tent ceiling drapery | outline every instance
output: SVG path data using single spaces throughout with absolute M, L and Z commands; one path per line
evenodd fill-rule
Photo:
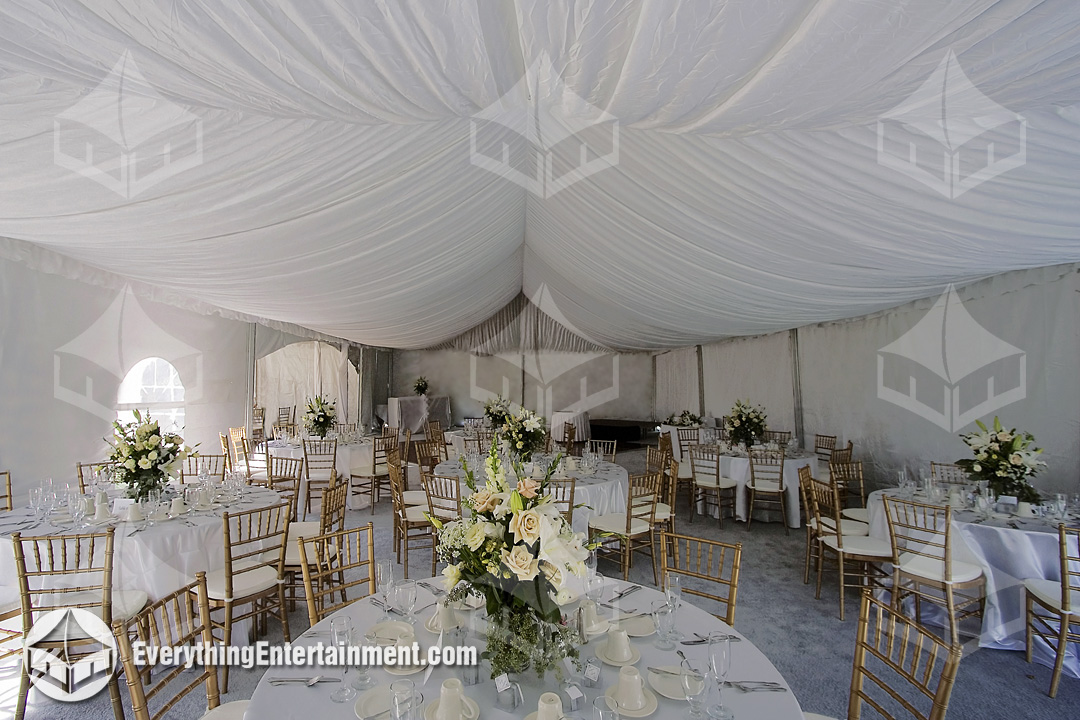
M 452 341 L 519 297 L 550 293 L 567 327 L 594 343 L 618 348 L 666 348 L 863 314 L 939 293 L 944 286 L 1008 270 L 1080 260 L 1080 212 L 1080 5 L 1068 0 L 867 2 L 863 0 L 574 2 L 454 3 L 281 0 L 265 4 L 129 0 L 11 2 L 0 8 L 0 233 L 237 312 L 292 323 L 361 343 L 422 348 Z M 898 118 L 968 164 L 984 161 L 959 146 L 1019 114 L 1027 124 L 1022 165 L 947 196 L 878 159 L 879 119 Z M 539 193 L 482 166 L 469 146 L 486 118 L 515 118 L 521 133 L 551 150 L 557 166 L 576 163 L 580 140 L 602 153 L 618 127 L 618 161 L 556 192 L 550 183 Z M 92 180 L 84 164 L 169 145 L 175 165 L 156 175 Z M 538 169 L 534 152 L 512 158 L 527 176 Z M 921 102 L 939 86 L 943 104 Z

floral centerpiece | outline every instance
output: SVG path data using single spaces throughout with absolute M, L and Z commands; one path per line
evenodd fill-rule
M 425 376 L 419 376 L 414 383 L 413 388 L 415 395 L 422 396 L 426 394 L 429 388 L 429 384 Z
M 516 465 L 531 461 L 533 453 L 544 451 L 547 433 L 544 419 L 531 411 L 522 408 L 517 412 L 506 416 L 499 434 L 500 438 L 506 442 L 508 450 Z M 521 477 L 520 468 L 515 468 Z
M 522 672 L 530 666 L 540 676 L 554 667 L 559 674 L 563 658 L 578 658 L 574 631 L 564 620 L 560 606 L 573 598 L 565 583 L 569 576 L 585 577 L 585 560 L 593 546 L 587 543 L 585 533 L 574 533 L 550 495 L 545 493 L 552 470 L 543 478 L 521 478 L 511 490 L 494 442 L 485 463 L 486 483 L 478 488 L 472 472 L 462 460 L 466 484 L 473 492 L 462 504 L 472 512 L 470 518 L 444 523 L 428 516 L 439 532 L 438 555 L 448 564 L 444 571 L 448 602 L 463 600 L 469 593 L 484 596 L 490 625 L 484 657 L 491 661 L 492 677 L 508 672 Z
M 312 400 L 308 400 L 305 413 L 303 417 L 303 424 L 310 434 L 324 438 L 333 425 L 336 417 L 335 404 L 318 395 Z
M 669 415 L 662 423 L 666 425 L 682 427 L 692 427 L 701 425 L 702 421 L 702 417 L 693 413 L 688 410 L 684 410 L 681 414 L 677 416 L 673 414 Z
M 506 419 L 511 413 L 511 408 L 509 400 L 503 398 L 500 393 L 496 398 L 488 400 L 484 406 L 484 415 L 488 420 L 492 428 L 500 428 L 504 424 Z
M 749 401 L 737 400 L 726 421 L 725 428 L 731 445 L 740 444 L 745 446 L 747 450 L 758 440 L 764 437 L 767 427 L 765 410 L 759 406 L 751 406 Z
M 1043 449 L 1032 447 L 1035 438 L 1029 433 L 1003 429 L 999 419 L 995 416 L 992 431 L 980 421 L 975 421 L 980 430 L 960 436 L 971 449 L 975 457 L 957 460 L 956 464 L 964 468 L 976 479 L 986 481 L 998 496 L 1015 496 L 1019 502 L 1039 503 L 1042 498 L 1028 480 L 1047 464 L 1037 458 Z
M 135 422 L 122 424 L 118 421 L 114 422 L 114 433 L 111 440 L 112 450 L 108 461 L 115 465 L 114 477 L 116 481 L 127 485 L 127 496 L 138 499 L 144 499 L 153 491 L 161 491 L 170 477 L 180 478 L 182 466 L 187 457 L 196 455 L 192 449 L 186 445 L 179 435 L 161 432 L 158 422 L 151 419 L 148 411 L 145 416 L 138 410 L 134 410 Z

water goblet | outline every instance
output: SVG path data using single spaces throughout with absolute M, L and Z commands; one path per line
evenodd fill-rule
M 85 501 L 83 494 L 76 489 L 69 489 L 66 498 L 66 504 L 73 521 L 74 530 L 80 530 L 83 526 L 82 522 L 86 512 Z
M 723 688 L 731 663 L 731 644 L 730 637 L 726 635 L 710 635 L 708 646 L 710 665 L 717 682 L 718 696 L 717 704 L 709 707 L 707 711 L 708 715 L 715 720 L 733 720 L 733 714 L 723 706 Z
M 353 629 L 351 619 L 346 616 L 331 618 L 331 641 L 343 655 L 352 644 Z M 341 657 L 342 670 L 340 686 L 333 690 L 330 695 L 330 699 L 336 703 L 343 703 L 353 700 L 358 695 L 357 691 L 347 683 L 347 677 L 349 666 L 346 657 Z
M 29 492 L 29 505 L 33 512 L 35 520 L 40 523 L 44 513 L 44 487 L 40 487 L 31 488 Z
M 594 571 L 591 575 L 587 576 L 584 583 L 585 587 L 586 597 L 596 605 L 598 618 L 600 615 L 599 603 L 604 591 L 606 585 L 606 581 L 603 575 Z
M 417 585 L 416 581 L 410 580 L 403 580 L 396 584 L 394 589 L 395 595 L 395 606 L 406 614 L 406 621 L 411 624 L 415 624 L 416 620 L 413 614 L 417 599 Z
M 703 707 L 707 697 L 709 673 L 707 663 L 697 659 L 686 659 L 681 662 L 681 682 L 683 691 L 690 706 L 690 711 L 688 716 L 690 720 L 700 720 L 704 717 Z
M 675 626 L 675 615 L 676 609 L 675 605 L 667 600 L 654 601 L 652 608 L 652 614 L 657 636 L 655 644 L 658 649 L 668 651 L 676 648 L 672 638 Z
M 681 605 L 682 599 L 681 575 L 673 574 L 668 575 L 668 584 L 665 592 L 668 602 L 677 608 Z
M 1065 520 L 1067 516 L 1067 495 L 1063 493 L 1055 493 L 1053 503 L 1055 517 L 1060 520 Z
M 592 704 L 593 710 L 593 720 L 620 720 L 620 715 L 618 711 L 616 703 L 605 695 L 602 695 L 594 699 Z

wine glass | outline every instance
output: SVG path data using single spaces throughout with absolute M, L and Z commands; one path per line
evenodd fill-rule
M 676 574 L 672 574 L 668 576 L 668 584 L 665 592 L 668 602 L 677 608 L 681 605 L 682 597 L 681 576 Z
M 331 618 L 331 636 L 332 642 L 344 656 L 352 642 L 353 629 L 351 619 L 346 616 Z M 349 665 L 345 657 L 342 657 L 341 685 L 331 692 L 330 699 L 336 703 L 344 703 L 355 699 L 357 695 L 357 690 L 347 683 L 347 676 Z
M 708 667 L 706 662 L 696 659 L 686 659 L 681 662 L 681 682 L 683 690 L 690 707 L 690 711 L 688 716 L 690 720 L 699 720 L 704 717 L 703 708 L 707 695 L 708 685 Z
M 708 644 L 710 665 L 717 682 L 718 694 L 718 704 L 708 708 L 708 715 L 716 720 L 733 720 L 733 714 L 723 706 L 723 689 L 731 662 L 731 644 L 730 637 L 726 635 L 710 635 Z
M 83 494 L 76 489 L 69 489 L 66 498 L 66 503 L 68 511 L 72 518 L 75 530 L 80 530 L 83 526 L 82 522 L 86 512 L 85 502 Z
M 606 585 L 606 581 L 603 575 L 595 572 L 586 578 L 584 583 L 585 587 L 586 597 L 596 605 L 597 614 L 600 618 L 600 610 L 599 603 L 604 591 Z
M 33 512 L 35 520 L 40 523 L 44 514 L 44 487 L 40 487 L 31 488 L 29 492 L 29 505 Z
M 394 585 L 394 575 L 393 562 L 388 559 L 379 559 L 376 564 L 376 577 L 377 589 L 381 596 L 383 609 L 383 621 L 388 620 L 389 594 Z
M 585 561 L 585 564 L 587 572 L 587 578 L 595 576 L 597 568 L 597 554 L 595 550 L 590 550 L 588 556 Z
M 416 581 L 410 580 L 403 580 L 396 584 L 394 589 L 395 595 L 395 605 L 406 614 L 406 621 L 411 624 L 415 624 L 416 620 L 413 614 L 417 599 L 417 586 Z
M 361 661 L 355 667 L 354 678 L 350 684 L 352 688 L 358 691 L 364 691 L 374 687 L 378 684 L 370 674 L 368 666 Z M 358 649 L 362 646 L 359 641 L 360 633 L 358 630 L 354 630 L 353 636 L 356 641 L 354 644 Z

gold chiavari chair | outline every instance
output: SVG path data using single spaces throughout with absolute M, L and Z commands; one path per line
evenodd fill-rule
M 681 584 L 683 595 L 692 595 L 712 600 L 720 604 L 725 612 L 712 614 L 723 620 L 730 626 L 734 626 L 734 619 L 741 562 L 742 543 L 732 544 L 672 533 L 664 533 L 661 537 L 661 552 L 664 587 L 668 587 L 670 577 L 691 578 L 712 583 L 718 586 L 718 595 Z
M 223 433 L 219 433 L 220 444 L 222 452 L 226 459 L 226 466 L 227 470 L 233 470 L 233 465 L 231 455 L 231 450 L 228 436 Z
M 402 563 L 402 549 L 404 549 L 404 575 L 408 579 L 410 550 L 431 548 L 432 552 L 431 575 L 435 575 L 436 564 L 435 543 L 431 524 L 426 515 L 429 510 L 428 506 L 409 506 L 404 503 L 404 481 L 400 464 L 389 464 L 389 471 L 393 509 L 395 516 L 395 546 L 398 562 Z
M 207 573 L 206 585 L 210 610 L 223 610 L 223 617 L 220 621 L 211 617 L 211 627 L 222 631 L 221 640 L 225 646 L 231 646 L 233 623 L 252 617 L 258 630 L 260 617 L 266 623 L 267 616 L 273 616 L 281 623 L 284 641 L 291 642 L 285 600 L 284 581 L 285 542 L 288 534 L 291 503 L 283 502 L 272 506 L 234 513 L 223 512 L 224 544 L 224 568 Z M 229 668 L 226 664 L 222 674 L 221 693 L 228 693 Z M 250 610 L 237 614 L 237 609 L 251 605 Z
M 917 720 L 944 720 L 962 653 L 960 645 L 946 643 L 885 603 L 874 599 L 869 589 L 864 589 L 862 594 L 847 716 L 848 720 L 858 720 L 862 715 L 862 703 L 866 703 L 887 720 L 894 720 L 898 711 Z M 806 720 L 831 720 L 825 716 L 804 712 Z
M 662 453 L 666 452 L 673 455 L 673 448 L 670 433 L 662 432 L 659 437 L 657 450 Z
M 1049 696 L 1053 699 L 1056 695 L 1069 643 L 1080 643 L 1080 528 L 1069 528 L 1059 523 L 1058 530 L 1061 580 L 1057 581 L 1038 578 L 1024 580 L 1026 612 L 1026 661 L 1031 662 L 1034 636 L 1037 636 L 1054 650 L 1056 658 L 1052 674 Z
M 303 477 L 304 459 L 270 455 L 268 459 L 267 486 L 279 494 L 284 499 L 290 502 L 292 506 L 291 522 L 296 520 L 298 512 L 300 489 L 303 483 Z
M 666 453 L 649 446 L 646 450 L 646 473 L 659 472 L 665 471 L 668 466 L 667 459 L 671 453 Z
M 693 484 L 690 514 L 690 520 L 692 524 L 699 502 L 704 505 L 706 516 L 711 506 L 717 509 L 720 529 L 723 527 L 723 509 L 730 506 L 733 517 L 735 512 L 735 494 L 737 490 L 737 483 L 734 479 L 720 475 L 720 456 L 716 446 L 696 445 L 687 449 Z
M 603 460 L 611 463 L 615 463 L 617 440 L 590 440 L 586 442 L 588 447 L 593 454 L 601 456 Z
M 265 429 L 265 409 L 258 406 L 253 406 L 253 424 L 254 428 L 258 428 Z
M 461 519 L 461 481 L 457 475 L 450 476 L 431 474 L 422 474 L 422 481 L 428 504 L 427 509 L 430 516 L 442 521 L 449 521 Z
M 276 424 L 291 425 L 295 422 L 294 420 L 295 406 L 291 406 L 287 407 L 279 407 L 278 410 Z
M 205 462 L 209 476 L 219 482 L 223 481 L 228 468 L 228 456 L 221 454 L 197 453 L 199 454 L 188 456 L 181 470 L 182 474 L 182 482 L 193 482 L 197 480 L 200 466 Z
M 76 472 L 80 490 L 81 493 L 86 493 L 88 484 L 94 473 L 106 472 L 114 467 L 114 463 L 108 462 L 95 462 L 87 463 L 75 462 Z
M 680 459 L 685 460 L 690 449 L 693 446 L 701 444 L 701 429 L 697 427 L 676 427 L 677 438 L 680 449 Z
M 558 506 L 567 524 L 572 526 L 572 522 L 574 507 L 574 501 L 576 490 L 576 478 L 571 478 L 567 479 L 552 479 L 548 481 L 547 492 L 551 497 L 554 504 Z
M 443 430 L 441 422 L 442 421 L 436 420 L 425 422 L 425 439 L 429 440 L 438 439 L 441 443 L 443 440 Z
M 109 627 L 114 620 L 126 621 L 144 608 L 147 601 L 146 592 L 113 590 L 113 566 L 114 528 L 108 528 L 105 532 L 99 533 L 25 537 L 17 532 L 11 535 L 18 579 L 23 639 L 28 637 L 37 619 L 47 612 L 80 607 L 96 615 Z M 101 650 L 101 639 L 81 632 L 78 624 L 61 622 L 61 626 L 36 642 L 34 649 L 63 651 L 67 663 L 72 664 Z M 32 663 L 22 662 L 20 672 L 20 686 L 15 719 L 21 720 L 24 716 L 31 679 L 31 667 L 36 675 L 40 672 Z M 118 720 L 124 718 L 117 676 L 113 672 L 108 682 L 114 716 Z M 58 577 L 83 583 L 74 587 L 59 587 L 51 580 Z
M 786 534 L 789 534 L 786 508 L 784 467 L 785 453 L 783 449 L 772 451 L 756 447 L 750 449 L 750 467 L 751 475 L 747 487 L 749 498 L 747 517 L 747 530 L 751 524 L 755 500 L 779 504 Z
M 576 427 L 573 423 L 565 422 L 563 426 L 563 436 L 562 443 L 565 448 L 566 454 L 573 456 L 578 455 L 576 436 Z
M 267 471 L 269 452 L 269 447 L 264 444 L 262 454 L 256 451 L 248 438 L 242 438 L 242 446 L 244 454 L 244 467 L 246 467 L 246 473 L 249 484 L 256 483 L 254 484 L 264 485 L 268 483 Z
M 815 440 L 814 451 L 818 459 L 818 469 L 819 479 L 824 480 L 829 472 L 829 464 L 832 459 L 832 453 L 836 446 L 837 436 L 829 435 L 815 434 Z
M 486 454 L 490 449 L 491 442 L 490 437 L 476 436 L 478 437 L 464 437 L 464 448 L 466 454 L 473 453 Z
M 304 438 L 303 444 L 306 480 L 304 495 L 304 518 L 309 513 L 312 497 L 320 497 L 330 484 L 331 479 L 336 473 L 337 440 L 316 439 Z
M 273 437 L 279 439 L 289 435 L 294 435 L 296 432 L 296 427 L 294 423 L 276 422 L 272 424 L 272 429 Z
M 302 586 L 302 562 L 298 542 L 300 538 L 311 537 L 344 530 L 347 498 L 349 488 L 346 483 L 337 483 L 336 473 L 330 485 L 324 492 L 320 510 L 320 520 L 316 522 L 302 522 L 290 523 L 285 552 L 286 595 L 290 603 L 290 609 L 295 608 L 295 602 Z
M 831 469 L 826 478 L 836 486 L 839 496 L 843 517 L 863 523 L 869 523 L 869 515 L 866 506 L 865 485 L 864 481 L 862 461 L 830 463 Z M 857 504 L 853 507 L 845 507 L 851 499 Z
M 408 485 L 409 476 L 407 470 L 412 452 L 412 433 L 411 429 L 406 429 L 404 433 L 404 438 L 399 447 L 400 447 L 401 457 L 403 465 L 406 469 L 404 476 L 407 487 Z
M 234 468 L 248 473 L 247 462 L 247 455 L 244 441 L 246 438 L 246 427 L 230 427 L 228 432 L 229 444 L 231 451 L 231 460 Z
M 479 429 L 483 427 L 485 418 L 463 418 L 463 427 L 467 429 Z
M 792 431 L 786 431 L 766 430 L 763 434 L 762 441 L 766 443 L 774 443 L 781 447 L 786 447 L 792 436 Z
M 421 474 L 434 472 L 434 468 L 443 459 L 440 448 L 445 448 L 445 444 L 439 439 L 432 439 L 428 439 L 415 441 L 414 444 L 415 455 Z
M 334 428 L 339 435 L 346 434 L 356 434 L 358 427 L 357 423 L 335 423 Z
M 960 466 L 952 463 L 945 463 L 931 462 L 931 476 L 936 483 L 940 485 L 966 485 L 972 482 L 967 470 Z
M 397 439 L 401 437 L 400 436 L 399 427 L 384 425 L 382 432 L 382 436 L 385 437 L 389 436 Z
M 652 565 L 655 585 L 657 581 L 657 567 L 654 543 L 655 510 L 660 490 L 660 473 L 630 475 L 626 512 L 591 516 L 589 520 L 590 539 L 599 540 L 603 543 L 597 552 L 608 557 L 617 558 L 622 569 L 624 581 L 628 578 L 634 552 L 649 554 Z
M 951 642 L 959 643 L 959 621 L 970 616 L 982 617 L 985 600 L 985 577 L 980 566 L 952 559 L 952 507 L 933 505 L 887 496 L 883 497 L 892 544 L 893 580 L 892 595 L 894 606 L 898 608 L 905 597 L 914 596 L 917 622 L 921 623 L 921 599 L 943 606 L 948 617 Z
M 832 462 L 840 463 L 847 463 L 852 461 L 853 449 L 853 444 L 850 440 L 845 448 L 837 448 L 832 451 L 830 458 L 830 466 Z
M 370 500 L 371 514 L 374 514 L 374 507 L 380 498 L 381 490 L 390 480 L 387 456 L 392 451 L 400 456 L 397 434 L 377 437 L 372 439 L 372 457 L 370 465 L 350 468 L 350 483 L 353 487 L 352 492 L 353 496 L 367 496 Z
M 360 527 L 325 533 L 298 541 L 309 621 L 312 626 L 337 611 L 361 598 L 374 594 L 376 587 L 375 574 L 372 569 L 374 554 L 373 524 L 369 523 Z M 334 601 L 336 594 L 340 602 Z
M 14 506 L 11 476 L 10 471 L 2 471 L 0 474 L 0 510 L 12 511 Z
M 187 665 L 160 662 L 151 664 L 137 663 L 131 637 L 149 648 L 171 647 L 176 648 L 200 644 L 208 647 L 213 643 L 205 572 L 198 572 L 194 582 L 154 602 L 128 621 L 114 620 L 113 628 L 130 695 L 135 720 L 162 720 L 179 701 L 201 685 L 205 687 L 208 711 L 199 720 L 238 720 L 244 716 L 250 701 L 245 700 L 221 704 L 217 669 L 209 660 L 197 666 L 197 675 L 190 678 Z M 158 706 L 157 712 L 151 713 L 150 702 Z
M 656 533 L 666 532 L 675 533 L 675 506 L 679 484 L 678 475 L 678 463 L 672 458 L 668 457 L 668 468 L 661 472 L 659 498 L 657 503 L 654 517 Z
M 802 473 L 800 467 L 800 487 L 805 482 L 817 533 L 817 577 L 816 598 L 820 599 L 823 566 L 825 558 L 830 555 L 835 558 L 839 576 L 839 595 L 840 619 L 844 620 L 845 609 L 844 592 L 846 587 L 885 587 L 881 580 L 888 577 L 880 564 L 892 560 L 892 546 L 888 541 L 868 536 L 865 526 L 859 529 L 853 534 L 847 534 L 847 525 L 863 525 L 852 521 L 845 522 L 842 514 L 838 489 L 834 482 L 817 480 Z M 848 584 L 848 576 L 853 576 L 857 581 L 853 584 Z M 849 569 L 848 564 L 853 564 L 855 568 Z

